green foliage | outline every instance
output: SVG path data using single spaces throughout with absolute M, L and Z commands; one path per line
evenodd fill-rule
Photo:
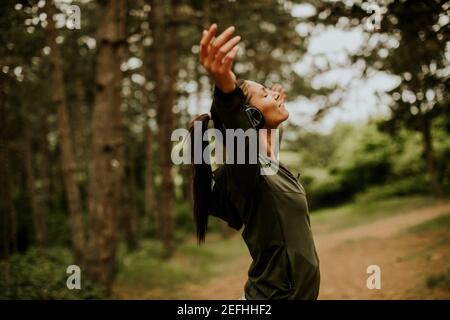
M 446 214 L 430 220 L 423 223 L 415 226 L 408 229 L 409 232 L 421 234 L 422 233 L 439 230 L 450 230 L 450 212 Z
M 388 198 L 400 196 L 404 196 L 416 194 L 430 194 L 429 182 L 430 184 L 428 177 L 423 174 L 417 176 L 407 177 L 397 180 L 390 181 L 385 184 L 372 186 L 368 188 L 363 192 L 358 193 L 356 196 L 356 201 L 373 201 L 377 200 L 382 201 Z
M 66 272 L 67 267 L 72 264 L 71 250 L 59 248 L 55 248 L 43 250 L 32 248 L 23 254 L 16 254 L 10 257 L 9 261 L 0 261 L 0 299 L 97 299 L 102 297 L 101 289 L 92 285 L 83 276 L 83 271 L 81 274 L 81 290 L 69 290 L 65 284 L 69 275 Z
M 195 229 L 193 217 L 193 211 L 190 204 L 186 202 L 181 201 L 177 201 L 175 205 L 176 215 L 175 217 L 176 221 L 176 238 L 181 242 L 186 239 L 186 238 L 195 234 Z
M 384 199 L 382 201 L 370 199 L 371 200 L 357 200 L 337 207 L 327 208 L 323 208 L 312 212 L 312 225 L 320 224 L 324 230 L 331 231 L 337 229 L 341 229 L 348 228 L 380 219 L 386 217 L 391 217 L 404 212 L 437 204 L 437 200 L 430 196 L 414 195 L 413 196 L 395 197 Z
M 448 271 L 438 274 L 434 274 L 426 278 L 426 286 L 431 289 L 439 288 L 445 290 L 450 291 L 450 268 L 446 270 Z
M 422 136 L 413 130 L 401 129 L 394 138 L 382 132 L 378 128 L 379 121 L 372 121 L 365 125 L 357 126 L 338 126 L 328 135 L 321 135 L 317 134 L 307 148 L 299 148 L 299 152 L 289 151 L 281 154 L 293 168 L 302 173 L 301 180 L 307 191 L 309 203 L 312 209 L 339 204 L 353 199 L 360 200 L 380 200 L 391 197 L 431 193 L 431 184 L 429 175 L 426 169 L 422 148 Z M 450 167 L 448 160 L 450 153 L 449 135 L 441 121 L 437 121 L 433 129 L 435 155 L 440 174 L 440 180 L 446 192 L 450 191 L 449 185 Z M 322 166 L 319 160 L 314 162 L 314 158 L 319 159 L 326 147 L 322 145 L 317 147 L 319 143 L 328 144 L 329 153 L 325 158 L 326 166 Z M 300 135 L 292 141 L 294 146 L 303 142 L 306 137 L 311 135 Z M 339 140 L 334 140 L 337 135 Z
M 164 259 L 164 248 L 160 242 L 152 240 L 141 241 L 140 249 L 132 253 L 127 253 L 123 249 L 119 254 L 119 269 L 116 286 L 123 291 L 127 291 L 127 287 L 134 291 L 141 291 L 160 290 L 164 291 L 164 296 L 170 298 L 184 298 L 177 295 L 177 288 L 188 283 L 197 283 L 204 282 L 214 276 L 226 271 L 233 262 L 236 257 L 240 257 L 246 254 L 246 249 L 242 241 L 239 237 L 235 237 L 225 240 L 213 240 L 212 234 L 208 233 L 205 244 L 199 247 L 192 237 L 178 248 L 175 256 L 170 259 Z

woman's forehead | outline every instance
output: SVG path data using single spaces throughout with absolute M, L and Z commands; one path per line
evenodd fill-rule
M 244 81 L 246 82 L 248 89 L 250 92 L 250 94 L 254 94 L 256 93 L 263 88 L 264 88 L 264 86 L 256 82 L 249 80 Z

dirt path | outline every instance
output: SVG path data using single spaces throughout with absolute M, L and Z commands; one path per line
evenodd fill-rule
M 439 216 L 450 211 L 450 203 L 444 203 L 427 208 L 415 210 L 389 218 L 383 218 L 378 221 L 326 234 L 316 234 L 315 239 L 320 259 L 322 279 L 319 299 L 412 299 L 443 298 L 450 299 L 450 293 L 437 290 L 430 291 L 423 287 L 424 279 L 432 272 L 441 272 L 449 267 L 450 248 L 446 247 L 433 248 L 433 244 L 442 237 L 449 235 L 437 233 L 426 237 L 400 232 L 408 228 Z M 186 297 L 192 299 L 234 299 L 240 297 L 247 277 L 247 272 L 250 262 L 250 258 L 246 257 L 236 260 L 226 276 L 214 279 L 205 284 L 199 285 L 189 285 L 182 289 Z M 366 280 L 368 276 L 366 270 L 369 265 L 378 265 L 381 269 L 381 290 L 369 290 L 366 286 Z

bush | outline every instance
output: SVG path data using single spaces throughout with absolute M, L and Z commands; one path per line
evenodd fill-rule
M 56 248 L 41 250 L 33 248 L 22 254 L 16 254 L 10 257 L 9 261 L 0 261 L 0 268 L 1 272 L 0 277 L 0 299 L 97 299 L 102 297 L 101 293 L 101 289 L 92 285 L 81 274 L 81 289 L 77 290 L 69 290 L 65 284 L 69 275 L 66 272 L 67 267 L 72 264 L 71 252 L 67 249 Z
M 423 175 L 409 177 L 396 181 L 388 181 L 383 185 L 379 185 L 373 186 L 369 188 L 364 191 L 357 194 L 356 197 L 357 201 L 361 202 L 377 200 L 382 200 L 388 198 L 400 196 L 405 196 L 415 194 L 431 194 L 430 183 L 426 175 L 422 174 Z

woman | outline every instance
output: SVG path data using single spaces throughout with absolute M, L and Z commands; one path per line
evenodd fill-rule
M 291 172 L 275 158 L 270 134 L 260 134 L 265 150 L 259 154 L 259 163 L 253 164 L 248 161 L 244 164 L 224 164 L 213 172 L 210 165 L 205 162 L 193 165 L 194 171 L 193 183 L 194 191 L 194 215 L 199 243 L 204 241 L 209 215 L 214 215 L 228 222 L 230 226 L 238 230 L 244 225 L 242 236 L 253 259 L 244 291 L 245 299 L 317 299 L 320 281 L 319 262 L 312 236 L 307 202 L 303 186 Z M 214 127 L 220 130 L 229 129 L 253 129 L 257 127 L 245 110 L 247 104 L 256 107 L 263 116 L 262 128 L 275 129 L 290 116 L 284 106 L 284 91 L 279 85 L 270 90 L 255 82 L 246 80 L 237 80 L 231 68 L 238 49 L 239 36 L 232 37 L 235 27 L 230 27 L 214 39 L 218 26 L 213 24 L 208 30 L 204 30 L 201 41 L 200 62 L 212 77 L 215 83 L 214 97 L 211 112 Z M 278 169 L 274 175 L 261 175 L 260 168 L 263 163 L 275 164 Z M 206 130 L 211 119 L 207 113 L 194 119 L 202 122 L 202 129 Z M 193 142 L 193 130 L 191 126 L 191 141 Z M 208 143 L 203 141 L 203 149 Z

